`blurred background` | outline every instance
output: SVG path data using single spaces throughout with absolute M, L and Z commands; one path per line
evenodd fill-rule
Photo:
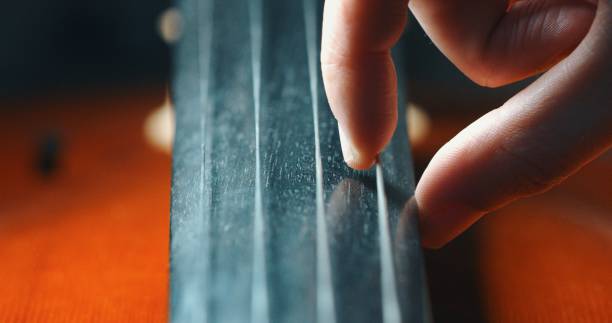
M 160 322 L 167 321 L 169 204 L 173 124 L 171 104 L 167 98 L 171 43 L 180 33 L 180 17 L 167 1 L 118 0 L 96 1 L 55 0 L 51 1 L 34 0 L 4 3 L 0 27 L 0 147 L 3 151 L 0 161 L 0 322 Z M 521 201 L 489 216 L 447 247 L 426 253 L 434 318 L 439 322 L 612 322 L 612 157 L 608 153 L 561 186 L 541 196 Z M 529 81 L 497 89 L 483 89 L 470 82 L 438 51 L 412 18 L 407 33 L 410 50 L 407 69 L 411 136 L 417 175 L 421 173 L 436 150 L 459 130 L 527 85 Z
M 46 92 L 87 87 L 139 85 L 162 83 L 167 79 L 168 71 L 169 52 L 156 30 L 156 22 L 160 14 L 171 3 L 162 0 L 90 1 L 62 0 L 54 1 L 29 0 L 8 2 L 3 5 L 2 16 L 0 23 L 0 38 L 3 44 L 0 54 L 0 95 L 5 96 L 25 95 L 30 96 L 35 92 Z

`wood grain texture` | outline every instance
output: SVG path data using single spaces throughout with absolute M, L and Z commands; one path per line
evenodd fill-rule
M 560 187 L 544 195 L 516 203 L 484 219 L 477 228 L 479 239 L 479 269 L 485 310 L 491 322 L 612 322 L 612 169 L 610 156 L 606 156 Z
M 142 137 L 142 124 L 147 113 L 161 103 L 162 87 L 125 93 L 108 92 L 60 97 L 50 97 L 25 101 L 3 102 L 1 106 L 13 110 L 0 119 L 2 158 L 0 197 L 0 275 L 2 282 L 0 297 L 0 322 L 165 322 L 167 317 L 168 233 L 170 158 L 147 147 Z M 57 171 L 45 179 L 34 168 L 37 146 L 42 134 L 54 131 L 62 139 Z

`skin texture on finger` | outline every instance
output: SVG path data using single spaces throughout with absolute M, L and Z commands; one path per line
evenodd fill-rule
M 514 2 L 509 6 L 506 0 L 411 0 L 409 7 L 432 40 L 457 67 L 475 82 L 484 86 L 496 87 L 520 80 L 546 70 L 561 60 L 575 48 L 588 30 L 594 17 L 596 6 L 586 0 L 526 0 Z
M 580 41 L 590 26 L 595 8 L 588 0 L 527 0 L 514 2 L 509 9 L 507 0 L 411 0 L 410 7 L 432 39 L 453 62 L 467 75 L 479 84 L 487 86 L 497 86 L 522 79 L 545 70 L 566 56 Z M 396 126 L 397 84 L 395 70 L 389 49 L 399 40 L 407 19 L 407 0 L 326 0 L 324 12 L 321 59 L 323 79 L 330 105 L 341 129 L 343 154 L 350 167 L 364 169 L 371 167 L 377 155 L 389 141 Z
M 405 26 L 407 17 L 407 0 L 327 0 L 324 7 L 321 58 L 323 81 L 332 111 L 338 122 L 343 138 L 342 142 L 344 157 L 348 165 L 357 169 L 366 169 L 373 165 L 376 157 L 390 139 L 396 126 L 397 118 L 397 84 L 395 68 L 391 58 L 390 49 L 398 40 Z
M 594 22 L 587 36 L 567 58 L 555 66 L 534 83 L 497 109 L 490 112 L 465 129 L 442 148 L 433 159 L 421 178 L 415 193 L 421 217 L 423 242 L 427 247 L 439 247 L 463 231 L 484 214 L 516 199 L 545 191 L 572 174 L 612 146 L 612 61 L 612 6 L 610 0 L 600 0 Z

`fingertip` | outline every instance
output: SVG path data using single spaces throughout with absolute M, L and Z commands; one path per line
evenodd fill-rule
M 353 140 L 347 133 L 342 126 L 338 125 L 338 129 L 341 147 L 342 152 L 345 163 L 350 167 L 357 170 L 366 170 L 372 167 L 375 163 L 377 154 L 368 153 L 361 150 L 354 144 Z
M 346 160 L 345 159 L 345 163 L 350 167 L 356 170 L 359 170 L 364 171 L 370 169 L 375 163 L 375 159 L 363 158 L 364 159 Z
M 321 64 L 323 81 L 329 104 L 335 117 L 339 121 L 342 151 L 346 165 L 358 170 L 364 170 L 373 166 L 376 157 L 384 148 L 392 136 L 397 120 L 397 83 L 395 69 L 390 52 L 391 48 L 399 38 L 404 28 L 408 12 L 406 4 L 396 0 L 388 1 L 370 0 L 366 1 L 346 0 L 326 1 L 324 10 L 321 52 Z
M 459 205 L 455 205 L 441 209 L 430 209 L 419 207 L 419 213 L 421 241 L 424 248 L 431 249 L 438 249 L 443 247 L 466 230 L 475 222 L 485 214 L 478 211 L 468 209 Z
M 447 241 L 439 241 L 431 238 L 427 236 L 422 235 L 421 240 L 422 247 L 426 249 L 435 250 L 443 248 L 447 243 Z
M 427 248 L 437 249 L 442 247 L 462 233 L 486 213 L 486 209 L 473 207 L 487 197 L 473 193 L 474 186 L 479 186 L 474 168 L 468 167 L 471 159 L 462 144 L 463 140 L 454 139 L 439 150 L 431 161 L 421 178 L 415 190 L 415 198 L 419 215 L 422 245 Z

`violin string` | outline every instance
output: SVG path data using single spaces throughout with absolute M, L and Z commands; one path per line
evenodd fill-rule
M 261 77 L 262 27 L 263 29 L 262 12 L 263 9 L 261 0 L 249 0 L 250 25 L 252 78 L 253 90 L 253 100 L 255 128 L 255 202 L 253 234 L 254 241 L 253 246 L 252 288 L 251 291 L 251 319 L 253 323 L 269 323 L 268 295 L 266 275 L 265 234 L 263 209 L 262 200 L 261 160 L 260 143 Z
M 320 146 L 318 109 L 319 109 L 318 85 L 317 44 L 317 27 L 316 22 L 317 18 L 316 5 L 318 2 L 310 0 L 304 0 L 304 22 L 307 50 L 310 91 L 312 105 L 315 149 L 316 193 L 316 256 L 317 260 L 316 275 L 316 300 L 317 322 L 322 323 L 336 323 L 335 310 L 335 306 L 332 281 L 331 266 L 327 233 L 327 226 L 324 206 L 323 187 L 323 173 Z

